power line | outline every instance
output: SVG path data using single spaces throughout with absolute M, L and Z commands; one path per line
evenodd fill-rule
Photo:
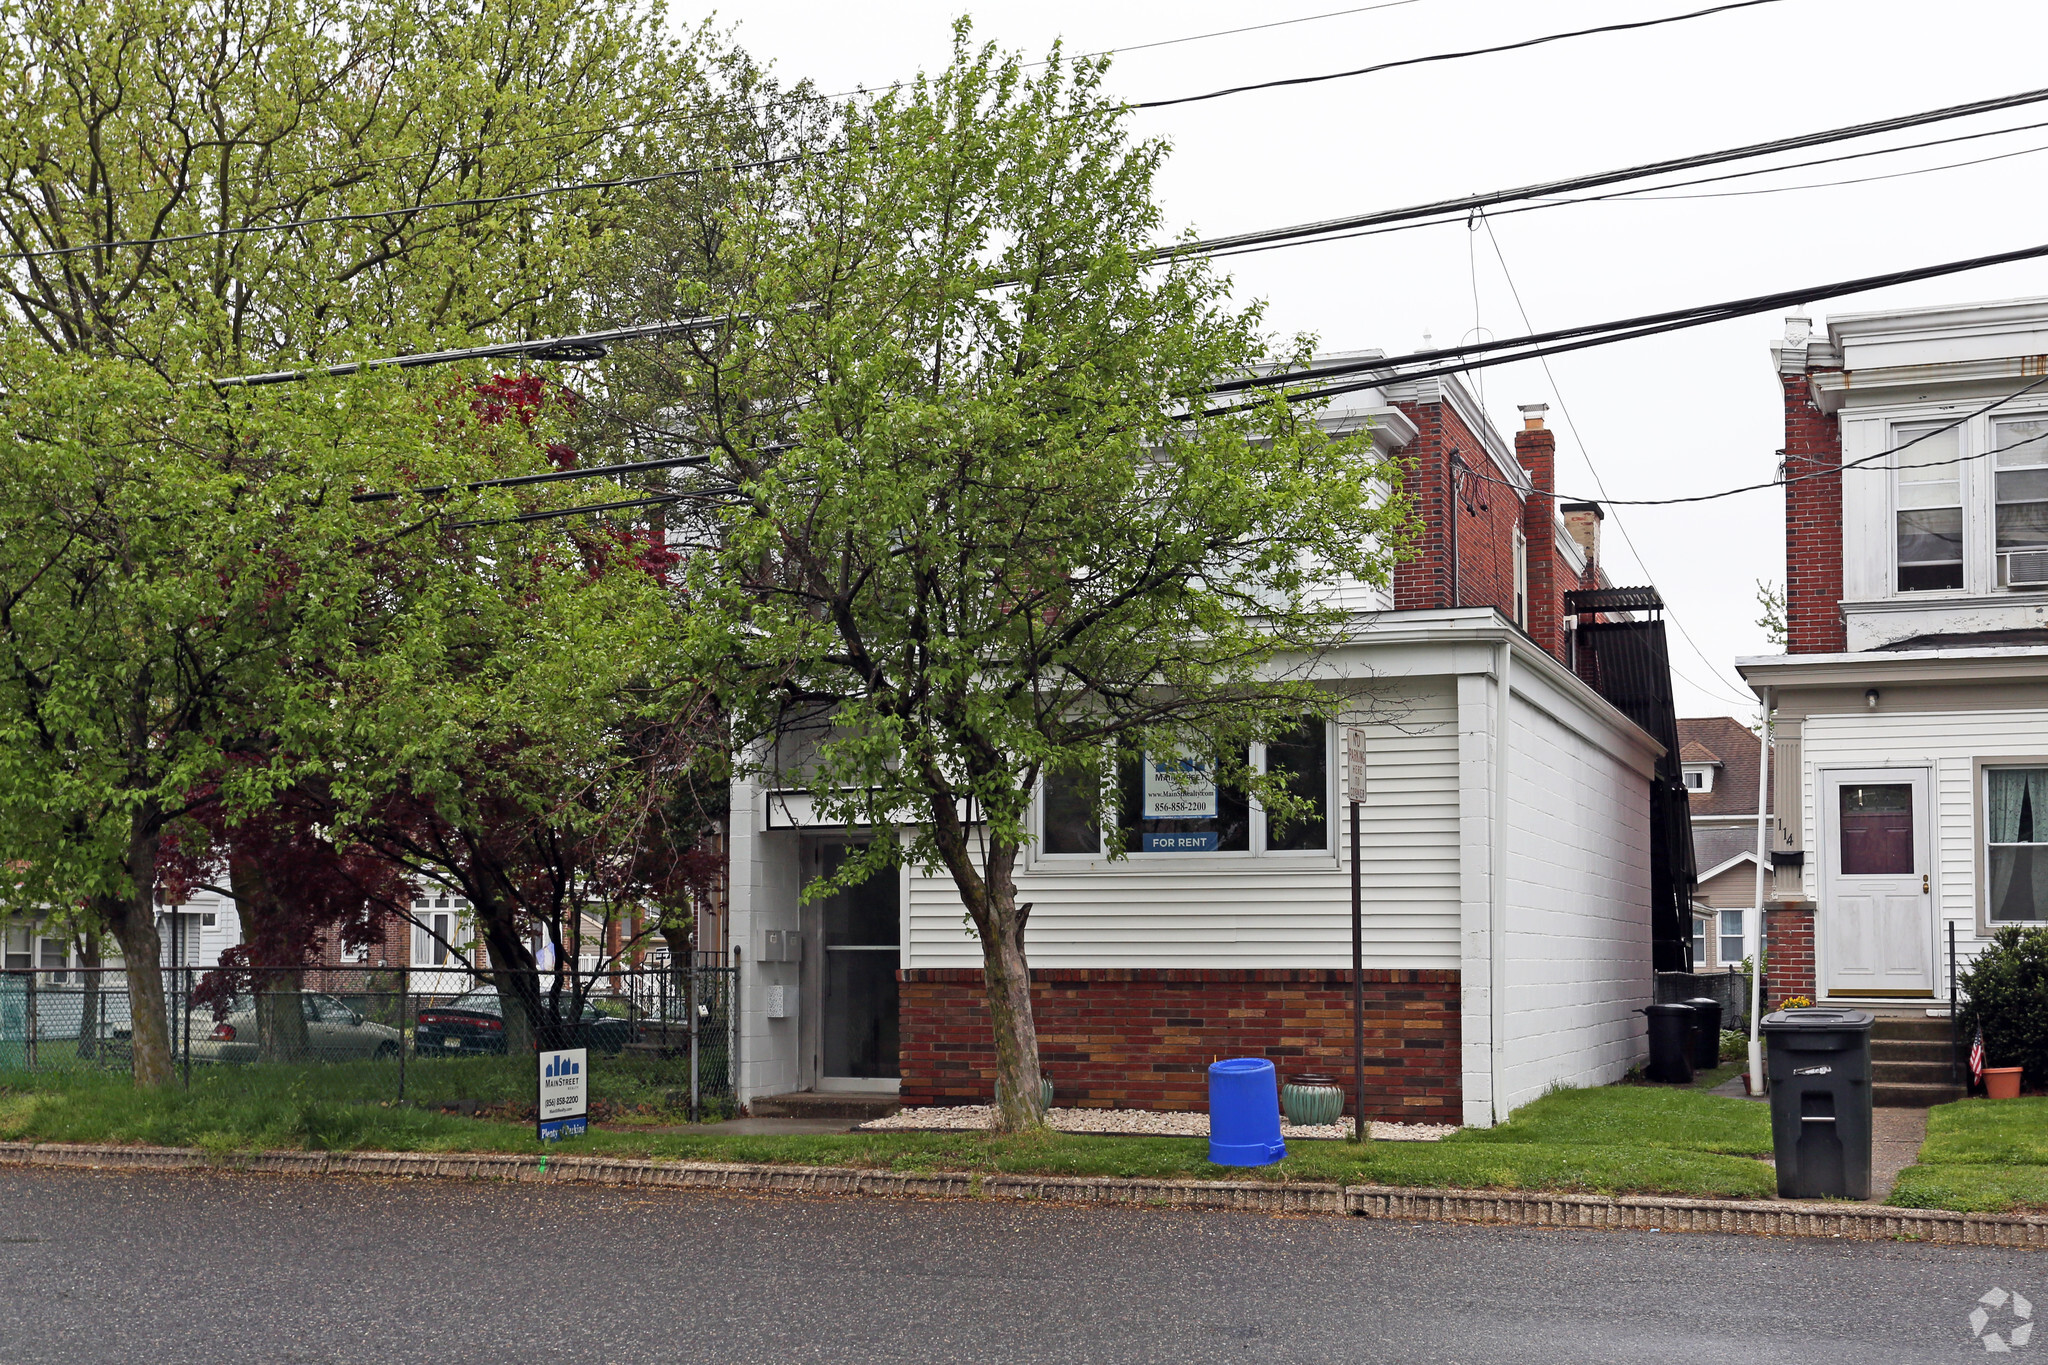
M 1579 37 L 1650 28 L 1778 2 L 1781 0 L 1735 0 L 1729 3 L 1687 13 L 1647 20 L 1631 21 L 1551 34 L 1493 46 L 1396 60 L 1344 71 L 1308 76 L 1287 78 L 1236 86 L 1199 94 L 1135 103 L 1130 107 L 1140 110 L 1164 108 L 1262 90 L 1306 85 L 1370 74 L 1392 69 L 1523 49 Z
M 216 388 L 265 386 L 327 377 L 343 377 L 366 371 L 385 368 L 413 368 L 471 360 L 518 356 L 538 360 L 584 361 L 602 359 L 611 344 L 753 320 L 745 315 L 724 315 L 664 323 L 654 323 L 606 331 L 377 358 L 308 369 L 216 378 L 209 381 Z
M 1592 459 L 1590 452 L 1562 395 L 1547 358 L 1539 358 L 1549 385 L 1567 425 L 1596 484 L 1602 491 L 1602 502 L 1606 504 L 1604 481 Z M 1491 224 L 1482 213 L 1479 218 L 1484 225 L 1525 328 L 1533 331 L 1533 324 Z M 1719 677 L 1719 667 L 1707 656 L 1676 613 L 1667 607 L 1667 616 L 1695 653 L 1708 668 L 1717 685 L 1725 685 L 1725 680 Z M 1654 580 L 1655 575 L 1650 573 L 1645 557 L 1637 546 L 1622 519 L 1617 515 L 1614 523 L 1643 571 Z M 1689 678 L 1685 678 L 1694 686 L 1713 695 L 1716 689 L 1704 686 Z M 1729 699 L 1729 692 L 1719 692 L 1722 699 Z
M 1471 211 L 1630 181 L 1840 142 L 2048 101 L 2048 87 L 1998 97 L 1735 147 L 1415 205 L 1276 228 L 1261 229 L 1152 248 L 1151 259 L 1166 259 L 1184 255 L 1214 255 L 1242 247 L 1316 237 L 1425 218 L 1462 218 Z
M 706 465 L 709 457 L 698 455 L 560 470 L 536 474 L 489 479 L 459 484 L 430 485 L 406 490 L 357 493 L 349 501 L 359 504 L 395 500 L 405 496 L 436 497 L 458 490 L 473 491 L 489 488 L 524 486 L 592 478 L 621 476 L 632 473 Z

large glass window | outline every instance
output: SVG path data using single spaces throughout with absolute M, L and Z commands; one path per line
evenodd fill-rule
M 1893 457 L 1896 497 L 1897 587 L 1902 592 L 1963 588 L 1963 539 L 1958 428 L 1941 429 L 1941 423 L 1894 427 L 1891 440 L 1897 449 Z
M 1122 763 L 1115 798 L 1107 815 L 1122 830 L 1126 851 L 1136 854 L 1244 852 L 1252 850 L 1250 806 L 1246 795 L 1218 778 L 1222 755 L 1148 754 L 1143 762 Z M 1307 805 L 1305 812 L 1281 828 L 1276 820 L 1268 822 L 1263 852 L 1319 852 L 1329 848 L 1329 770 L 1327 726 L 1314 720 L 1264 746 L 1265 771 L 1285 774 L 1288 791 Z M 1103 852 L 1102 835 L 1091 809 L 1095 774 L 1052 772 L 1044 778 L 1040 807 L 1042 853 L 1087 856 Z
M 1274 851 L 1324 851 L 1328 846 L 1328 756 L 1325 724 L 1310 720 L 1290 735 L 1267 745 L 1266 768 L 1269 773 L 1286 773 L 1288 794 L 1310 804 L 1312 813 L 1287 825 L 1284 830 L 1275 830 L 1269 817 L 1266 847 Z
M 1903 875 L 1915 872 L 1911 784 L 1870 784 L 1840 786 L 1840 869 L 1843 875 Z
M 2048 586 L 2048 417 L 1994 421 L 1995 538 L 1998 584 L 2033 589 Z
M 1993 922 L 2034 921 L 2048 919 L 2048 768 L 1994 768 L 1986 770 L 1986 809 L 1988 892 L 1986 917 Z
M 1719 961 L 1722 966 L 1739 964 L 1747 954 L 1745 929 L 1746 911 L 1739 909 L 1719 910 Z

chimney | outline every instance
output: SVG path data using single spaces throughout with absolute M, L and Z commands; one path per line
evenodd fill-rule
M 1559 570 L 1553 506 L 1555 434 L 1545 427 L 1546 404 L 1520 405 L 1525 426 L 1513 436 L 1517 460 L 1530 476 L 1532 491 L 1523 501 L 1522 516 L 1523 553 L 1526 559 L 1524 625 L 1530 637 L 1543 649 L 1562 662 L 1567 658 L 1563 605 L 1565 585 Z
M 1567 502 L 1560 507 L 1567 532 L 1580 546 L 1587 556 L 1589 563 L 1589 577 L 1596 573 L 1599 562 L 1600 523 L 1604 518 L 1604 512 L 1598 503 L 1590 502 Z

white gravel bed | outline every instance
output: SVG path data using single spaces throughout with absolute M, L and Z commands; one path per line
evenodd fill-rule
M 1054 1108 L 1047 1111 L 1047 1123 L 1058 1132 L 1170 1136 L 1208 1136 L 1209 1123 L 1207 1114 L 1085 1108 Z M 905 1108 L 894 1115 L 860 1124 L 862 1130 L 987 1130 L 993 1125 L 992 1105 Z M 1407 1124 L 1373 1121 L 1370 1128 L 1375 1139 L 1398 1141 L 1436 1141 L 1457 1130 L 1455 1125 Z M 1296 1125 L 1282 1121 L 1282 1133 L 1284 1137 L 1315 1139 L 1346 1139 L 1352 1134 L 1349 1120 L 1327 1125 Z

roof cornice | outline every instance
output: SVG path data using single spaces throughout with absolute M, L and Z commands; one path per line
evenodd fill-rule
M 1960 649 L 1754 656 L 1736 659 L 1736 669 L 1752 687 L 1793 687 L 1863 685 L 1882 680 L 1896 683 L 2048 679 L 2048 646 L 1986 646 Z

